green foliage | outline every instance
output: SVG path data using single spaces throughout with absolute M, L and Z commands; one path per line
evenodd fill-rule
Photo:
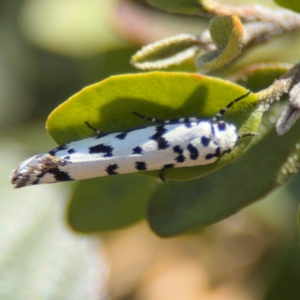
M 236 125 L 240 133 L 257 132 L 263 115 L 263 107 L 257 103 L 262 100 L 254 92 L 266 88 L 277 78 L 284 74 L 291 67 L 283 64 L 261 64 L 239 68 L 233 75 L 231 65 L 244 49 L 266 40 L 279 32 L 281 19 L 276 19 L 280 14 L 270 14 L 268 9 L 247 10 L 206 0 L 185 0 L 165 1 L 146 0 L 151 5 L 169 12 L 190 15 L 204 16 L 208 19 L 214 16 L 210 23 L 208 30 L 194 34 L 178 34 L 146 46 L 132 56 L 131 63 L 141 69 L 166 68 L 173 64 L 178 64 L 188 59 L 193 59 L 197 68 L 208 72 L 214 70 L 213 76 L 221 76 L 220 68 L 226 65 L 222 70 L 236 84 L 213 77 L 187 73 L 159 72 L 121 75 L 113 76 L 95 84 L 88 86 L 55 109 L 50 115 L 46 125 L 48 132 L 55 142 L 59 144 L 94 136 L 95 132 L 85 125 L 86 121 L 103 132 L 115 132 L 149 125 L 149 123 L 133 115 L 133 110 L 145 115 L 165 119 L 195 116 L 210 120 L 221 108 L 250 89 L 252 93 L 229 110 L 224 117 L 225 121 Z M 297 126 L 280 140 L 270 128 L 278 117 L 281 106 L 265 116 L 264 127 L 260 128 L 259 135 L 248 148 L 252 138 L 241 139 L 230 154 L 224 155 L 213 164 L 202 166 L 166 170 L 164 176 L 168 182 L 164 184 L 155 182 L 159 171 L 155 171 L 140 173 L 149 176 L 127 175 L 109 178 L 100 178 L 78 183 L 72 195 L 68 215 L 71 226 L 79 231 L 106 230 L 126 226 L 143 218 L 149 201 L 148 216 L 151 226 L 157 234 L 164 236 L 172 236 L 200 226 L 206 226 L 224 218 L 262 197 L 284 181 L 297 169 L 296 164 L 289 166 L 290 158 L 298 156 L 297 141 Z M 132 72 L 128 66 L 129 56 L 136 50 L 132 47 L 124 50 L 120 49 L 102 54 L 101 59 L 95 58 L 78 73 L 85 78 L 82 86 L 114 74 Z M 283 30 L 289 31 L 292 26 L 286 26 Z M 264 26 L 272 21 L 274 26 Z M 139 185 L 136 190 L 130 188 Z M 267 125 L 269 119 L 274 121 Z
M 69 213 L 70 224 L 77 230 L 84 231 L 105 230 L 125 226 L 143 218 L 146 205 L 149 197 L 148 218 L 152 229 L 161 236 L 173 236 L 198 227 L 204 227 L 231 215 L 242 208 L 262 197 L 279 185 L 286 181 L 292 172 L 291 166 L 287 165 L 293 155 L 298 155 L 295 146 L 298 141 L 297 126 L 280 140 L 276 138 L 275 130 L 270 132 L 272 124 L 266 120 L 278 118 L 278 112 L 281 108 L 275 108 L 265 116 L 264 126 L 260 130 L 259 137 L 248 151 L 237 161 L 232 161 L 242 154 L 250 143 L 251 138 L 241 139 L 230 154 L 224 155 L 213 164 L 202 166 L 165 170 L 164 177 L 169 180 L 177 180 L 161 184 L 149 195 L 156 184 L 149 179 L 133 176 L 121 176 L 117 179 L 113 178 L 94 179 L 88 182 L 79 183 L 73 195 Z M 224 106 L 247 91 L 243 88 L 227 81 L 197 74 L 153 72 L 149 73 L 113 76 L 103 81 L 87 87 L 72 97 L 53 111 L 47 121 L 48 132 L 58 144 L 96 135 L 91 129 L 83 124 L 87 121 L 103 132 L 116 132 L 150 124 L 132 115 L 133 111 L 152 117 L 167 119 L 182 117 L 198 116 L 204 119 L 210 119 Z M 210 25 L 210 40 L 203 36 L 184 34 L 165 39 L 144 47 L 132 57 L 131 63 L 140 69 L 164 68 L 172 64 L 177 64 L 194 55 L 197 69 L 217 70 L 232 61 L 241 53 L 245 40 L 245 34 L 243 24 L 237 16 L 215 16 Z M 230 76 L 233 80 L 253 91 L 257 91 L 270 85 L 272 81 L 282 75 L 290 68 L 286 65 L 269 63 L 243 68 Z M 228 111 L 224 118 L 228 122 L 236 125 L 241 133 L 257 132 L 265 108 L 259 104 L 256 94 L 251 94 Z M 187 6 L 181 1 L 157 3 L 151 0 L 151 4 L 170 11 L 192 14 L 201 6 L 191 1 Z M 140 186 L 149 185 L 149 191 L 141 195 L 123 186 L 130 187 L 137 179 L 141 182 Z M 204 42 L 207 46 L 206 54 L 196 57 Z M 157 178 L 159 170 L 140 173 Z M 246 35 L 249 41 L 254 38 L 253 31 L 250 26 Z M 121 188 L 111 194 L 111 188 L 115 184 Z M 209 2 L 203 1 L 205 8 L 209 8 Z M 219 7 L 211 6 L 215 14 Z M 132 206 L 136 206 L 136 210 L 126 209 Z M 118 216 L 114 218 L 107 218 L 111 215 Z M 223 167 L 222 171 L 214 172 Z M 118 198 L 116 206 L 110 204 L 115 203 Z
M 223 66 L 227 64 L 235 58 L 240 54 L 243 46 L 243 38 L 244 32 L 243 27 L 241 22 L 237 16 L 218 16 L 213 19 L 210 27 L 210 31 L 212 39 L 216 45 L 218 49 L 215 51 L 209 52 L 200 57 L 196 60 L 196 64 L 197 68 L 201 69 L 210 70 L 218 69 Z
M 103 235 L 112 264 L 112 298 L 125 299 L 155 291 L 155 285 L 149 285 L 149 272 L 144 276 L 140 273 L 150 260 L 155 274 L 150 279 L 155 281 L 157 276 L 171 279 L 186 273 L 186 280 L 175 290 L 190 295 L 190 280 L 205 280 L 214 290 L 203 289 L 221 297 L 230 290 L 230 298 L 298 299 L 300 292 L 297 284 L 300 274 L 298 233 L 296 226 L 296 216 L 300 229 L 299 186 L 300 175 L 293 175 L 300 166 L 299 129 L 298 123 L 280 138 L 273 128 L 289 96 L 288 91 L 261 119 L 262 111 L 257 104 L 259 91 L 267 88 L 290 70 L 299 58 L 299 42 L 297 36 L 286 32 L 299 30 L 296 13 L 278 8 L 273 15 L 270 9 L 259 5 L 254 8 L 242 1 L 188 0 L 145 0 L 151 7 L 142 1 L 82 1 L 74 6 L 72 1 L 34 1 L 3 1 L 1 46 L 2 64 L 0 70 L 3 87 L 0 91 L 1 167 L 0 254 L 1 266 L 0 299 L 101 299 L 106 297 L 107 262 L 102 260 L 98 242 L 90 236 L 74 233 L 71 229 L 84 233 L 115 230 Z M 258 131 L 258 137 L 241 139 L 231 154 L 222 156 L 214 165 L 166 170 L 167 183 L 157 180 L 158 172 L 103 177 L 75 182 L 35 186 L 19 190 L 12 189 L 8 177 L 11 170 L 28 157 L 51 149 L 55 144 L 45 133 L 44 120 L 52 109 L 84 86 L 88 87 L 74 95 L 51 114 L 47 123 L 50 134 L 58 144 L 95 135 L 83 122 L 88 121 L 102 131 L 113 132 L 150 124 L 130 114 L 133 110 L 151 116 L 165 119 L 186 116 L 200 116 L 207 120 L 232 100 L 250 90 L 252 94 L 230 109 L 223 119 L 237 126 L 240 133 Z M 167 68 L 168 73 L 140 73 L 129 64 L 131 57 L 144 66 L 150 63 L 153 71 L 158 65 Z M 150 223 L 150 227 L 158 236 L 169 237 L 193 232 L 183 239 L 159 240 L 142 224 L 120 231 L 115 231 L 145 219 Z M 204 71 L 213 77 L 181 72 L 196 72 L 195 62 L 204 62 Z M 280 5 L 299 11 L 299 1 L 276 1 Z M 267 45 L 261 44 L 274 36 L 276 32 L 285 36 Z M 154 51 L 136 57 L 139 46 Z M 240 52 L 242 29 L 248 38 Z M 171 266 L 180 251 L 179 264 Z M 233 216 L 207 228 L 203 228 L 229 216 Z M 160 292 L 169 287 L 159 284 Z M 132 256 L 133 260 L 126 260 L 125 266 L 123 258 Z M 63 218 L 67 206 L 67 221 Z M 158 265 L 161 256 L 164 266 Z M 57 11 L 61 19 L 57 23 Z M 171 13 L 160 12 L 152 7 Z
M 74 192 L 69 211 L 69 219 L 71 226 L 80 231 L 105 230 L 125 226 L 142 218 L 146 205 L 151 195 L 148 216 L 152 229 L 161 236 L 174 236 L 196 227 L 203 227 L 225 218 L 267 194 L 278 185 L 283 183 L 289 176 L 282 177 L 282 167 L 291 156 L 291 152 L 298 140 L 298 127 L 296 127 L 281 139 L 276 138 L 275 130 L 268 133 L 273 125 L 265 120 L 264 129 L 260 133 L 261 138 L 240 158 L 219 171 L 199 179 L 186 182 L 169 182 L 158 185 L 156 190 L 150 194 L 155 185 L 153 181 L 143 181 L 144 178 L 134 175 L 103 178 L 80 182 Z M 232 93 L 236 93 L 234 97 L 244 93 L 240 88 L 228 82 L 214 78 L 178 73 L 166 73 L 156 72 L 152 73 L 113 77 L 88 88 L 77 94 L 53 112 L 49 118 L 55 138 L 63 138 L 62 142 L 69 141 L 68 133 L 77 131 L 64 130 L 62 136 L 55 131 L 55 126 L 60 127 L 60 122 L 75 122 L 73 126 L 78 130 L 87 130 L 86 135 L 95 134 L 82 125 L 83 119 L 71 115 L 76 112 L 78 100 L 83 106 L 78 110 L 96 112 L 114 109 L 122 124 L 116 124 L 103 119 L 98 116 L 106 117 L 105 113 L 95 115 L 95 121 L 98 126 L 120 126 L 106 129 L 112 131 L 139 126 L 140 120 L 129 114 L 131 125 L 124 125 L 125 119 L 121 117 L 138 106 L 150 115 L 160 113 L 159 118 L 178 118 L 177 110 L 182 111 L 181 115 L 192 116 L 196 106 L 201 115 L 209 118 L 230 101 Z M 266 86 L 288 70 L 289 65 L 270 63 L 250 66 L 232 76 L 236 81 L 253 90 L 259 90 L 262 84 Z M 246 109 L 243 102 L 229 110 L 225 117 L 226 121 L 238 124 L 241 132 L 256 131 L 262 113 L 259 107 L 253 108 L 251 104 L 256 102 L 255 96 Z M 166 170 L 166 177 L 174 179 L 197 177 L 203 172 L 211 172 L 212 168 L 228 163 L 228 154 L 213 165 Z M 138 99 L 127 103 L 112 105 L 124 93 L 129 91 L 133 94 L 126 94 L 126 99 Z M 280 111 L 280 107 L 268 113 L 264 120 L 276 119 L 276 113 Z M 150 187 L 148 192 L 143 192 L 145 184 Z M 132 190 L 132 186 L 138 187 L 137 191 Z M 158 172 L 147 172 L 156 176 Z M 130 84 L 132 89 L 124 88 Z M 250 113 L 247 119 L 247 109 Z M 112 188 L 119 187 L 112 192 Z M 149 106 L 150 99 L 153 104 Z M 142 95 L 148 100 L 142 99 Z M 64 118 L 59 114 L 65 114 Z M 223 94 L 218 96 L 218 92 Z

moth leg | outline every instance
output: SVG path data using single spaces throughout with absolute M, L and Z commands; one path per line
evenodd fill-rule
M 172 163 L 170 164 L 165 164 L 161 170 L 160 168 L 159 177 L 164 183 L 166 181 L 164 175 L 164 171 L 167 169 L 174 168 L 175 166 L 176 165 Z
M 164 179 L 164 174 L 165 168 L 164 168 L 162 169 L 161 169 L 158 176 L 162 182 L 166 182 L 165 177 Z
M 90 124 L 88 121 L 85 121 L 86 126 L 95 132 L 96 132 L 97 136 L 98 138 L 99 136 L 99 138 L 104 136 L 108 134 L 104 132 L 103 132 Z

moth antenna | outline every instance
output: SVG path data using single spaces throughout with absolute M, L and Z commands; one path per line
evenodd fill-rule
M 90 124 L 88 121 L 85 121 L 86 126 L 95 132 L 96 132 L 97 136 L 100 137 L 107 135 L 105 134 L 107 133 L 103 132 Z
M 229 108 L 239 101 L 247 97 L 251 92 L 250 91 L 245 94 L 237 98 L 231 102 L 224 108 L 221 109 L 211 120 L 211 122 L 218 122 L 220 119 L 226 112 Z
M 155 123 L 162 123 L 160 124 L 168 123 L 168 121 L 163 120 L 156 118 L 146 116 L 141 114 L 137 112 L 132 112 L 132 114 L 144 120 Z

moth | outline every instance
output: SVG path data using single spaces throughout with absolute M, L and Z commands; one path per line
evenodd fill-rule
M 19 188 L 32 185 L 84 179 L 104 176 L 147 171 L 148 170 L 160 170 L 159 177 L 164 181 L 163 171 L 170 168 L 188 167 L 211 164 L 215 162 L 222 155 L 230 152 L 240 138 L 256 135 L 252 133 L 239 134 L 235 125 L 224 122 L 221 118 L 232 105 L 248 96 L 250 91 L 229 103 L 226 107 L 222 109 L 210 120 L 202 120 L 198 118 L 184 118 L 169 120 L 163 120 L 146 116 L 133 111 L 135 116 L 155 124 L 146 127 L 127 130 L 120 132 L 106 134 L 102 133 L 86 122 L 89 127 L 97 131 L 96 136 L 63 144 L 49 151 L 32 157 L 22 163 L 11 175 L 11 182 L 15 188 Z

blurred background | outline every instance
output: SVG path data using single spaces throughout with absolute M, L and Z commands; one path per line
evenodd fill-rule
M 8 178 L 11 171 L 24 159 L 54 146 L 54 142 L 47 136 L 44 125 L 48 115 L 56 106 L 87 85 L 100 81 L 112 75 L 137 72 L 129 63 L 131 55 L 143 45 L 168 36 L 184 32 L 199 33 L 206 28 L 208 22 L 199 18 L 167 14 L 150 7 L 144 1 L 114 0 L 17 0 L 0 2 L 0 167 L 0 299 L 114 299 L 118 300 L 141 299 L 170 299 L 247 300 L 262 299 L 267 300 L 300 299 L 300 259 L 299 236 L 296 222 L 300 190 L 299 175 L 294 175 L 288 183 L 264 199 L 225 220 L 198 232 L 181 237 L 163 240 L 152 233 L 147 224 L 142 221 L 125 229 L 90 235 L 75 233 L 66 222 L 66 208 L 74 183 L 67 183 L 30 187 L 19 190 L 13 190 Z M 299 56 L 300 34 L 290 34 L 259 47 L 246 56 L 239 64 L 269 61 L 296 62 Z M 183 66 L 169 69 L 195 72 L 193 64 L 188 62 Z M 268 0 L 259 3 L 271 4 Z

